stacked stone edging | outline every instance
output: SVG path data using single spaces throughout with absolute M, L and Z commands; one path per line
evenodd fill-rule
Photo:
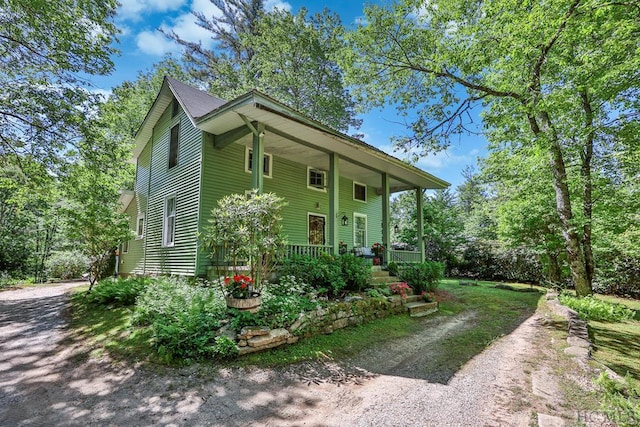
M 564 350 L 566 354 L 585 360 L 589 359 L 591 355 L 591 351 L 593 346 L 589 339 L 587 322 L 581 319 L 576 311 L 559 303 L 557 291 L 549 290 L 546 297 L 547 302 L 554 313 L 563 317 L 568 321 L 568 334 L 567 341 L 568 347 Z
M 401 297 L 394 296 L 385 299 L 377 298 L 368 298 L 354 297 L 350 300 L 337 303 L 325 308 L 320 308 L 302 314 L 292 325 L 287 328 L 270 329 L 265 327 L 245 327 L 235 336 L 240 356 L 297 342 L 299 339 L 319 334 L 330 334 L 335 330 L 368 322 L 372 320 L 396 314 L 406 313 L 407 309 Z

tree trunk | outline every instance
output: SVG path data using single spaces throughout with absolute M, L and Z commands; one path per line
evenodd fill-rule
M 560 219 L 562 234 L 565 241 L 565 245 L 569 264 L 576 292 L 579 297 L 590 295 L 592 293 L 591 284 L 587 271 L 584 254 L 582 250 L 581 240 L 575 225 L 571 207 L 570 196 L 567 180 L 565 164 L 558 136 L 551 125 L 551 121 L 547 113 L 543 112 L 541 115 L 543 126 L 542 132 L 548 137 L 550 158 L 553 177 L 553 185 L 556 195 L 556 208 Z
M 581 155 L 581 173 L 583 181 L 583 213 L 584 217 L 583 234 L 583 248 L 587 275 L 590 285 L 592 284 L 595 267 L 595 263 L 592 248 L 592 229 L 591 225 L 592 221 L 592 209 L 593 205 L 592 194 L 592 188 L 591 163 L 593 152 L 594 131 L 593 124 L 593 113 L 588 95 L 585 90 L 580 93 L 583 108 L 585 113 L 585 126 L 587 130 L 585 141 L 584 149 Z
M 560 265 L 558 261 L 559 255 L 556 251 L 547 249 L 546 253 L 547 275 L 547 279 L 550 283 L 558 285 L 562 283 L 562 273 Z

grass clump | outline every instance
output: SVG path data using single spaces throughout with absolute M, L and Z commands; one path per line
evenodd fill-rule
M 589 320 L 615 322 L 632 319 L 635 315 L 634 311 L 622 305 L 609 302 L 589 296 L 581 298 L 579 298 L 566 294 L 562 294 L 559 298 L 560 302 L 576 311 L 582 319 Z

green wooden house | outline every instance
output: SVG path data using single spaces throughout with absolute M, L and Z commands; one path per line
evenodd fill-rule
M 389 211 L 390 194 L 411 189 L 418 195 L 425 189 L 441 189 L 449 186 L 446 182 L 364 143 L 312 120 L 264 94 L 254 90 L 230 101 L 224 101 L 166 76 L 161 89 L 136 135 L 133 156 L 136 166 L 135 188 L 121 194 L 122 209 L 130 216 L 130 223 L 136 237 L 122 245 L 119 269 L 121 274 L 168 274 L 204 276 L 214 262 L 199 244 L 198 237 L 218 199 L 227 194 L 249 192 L 252 188 L 262 192 L 272 192 L 289 202 L 283 212 L 283 227 L 289 243 L 289 253 L 318 254 L 322 252 L 338 253 L 341 248 L 368 247 L 377 242 L 388 248 L 390 232 Z M 423 252 L 395 252 L 387 255 L 415 261 L 425 259 Z M 421 210 L 422 197 L 416 197 L 416 202 Z

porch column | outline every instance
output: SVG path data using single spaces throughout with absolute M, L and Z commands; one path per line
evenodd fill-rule
M 383 253 L 383 261 L 385 264 L 389 262 L 388 258 L 388 254 L 390 250 L 390 226 L 389 222 L 390 218 L 390 210 L 389 197 L 390 189 L 389 178 L 388 174 L 384 173 L 382 175 L 382 243 L 385 250 Z
M 329 242 L 333 249 L 333 254 L 336 255 L 339 253 L 339 229 L 338 225 L 339 207 L 339 156 L 332 152 L 329 156 L 329 234 Z
M 416 188 L 416 200 L 417 206 L 416 210 L 417 224 L 417 232 L 418 244 L 420 252 L 420 258 L 421 262 L 425 262 L 425 246 L 424 242 L 423 207 L 423 193 L 422 188 Z
M 252 188 L 257 190 L 259 195 L 263 193 L 264 173 L 264 131 L 265 125 L 262 123 L 258 123 L 257 128 L 253 133 L 252 162 Z

